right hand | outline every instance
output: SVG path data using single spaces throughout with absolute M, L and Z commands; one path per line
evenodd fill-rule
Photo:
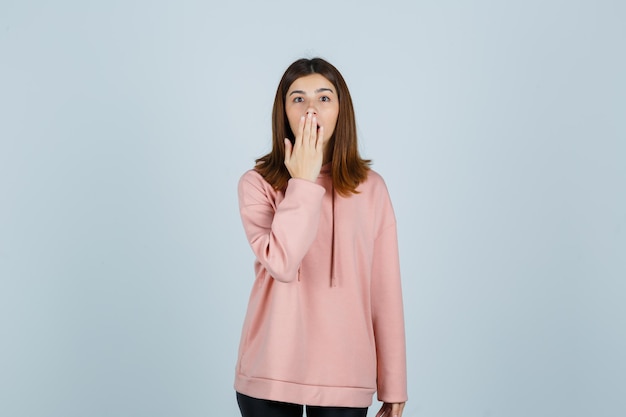
M 292 178 L 299 178 L 315 182 L 320 172 L 323 159 L 323 140 L 324 136 L 323 127 L 317 128 L 317 117 L 309 113 L 301 118 L 295 140 L 293 146 L 289 139 L 285 139 L 285 164 Z

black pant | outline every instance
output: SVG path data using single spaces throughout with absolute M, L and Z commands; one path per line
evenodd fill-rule
M 237 392 L 237 400 L 242 416 L 243 417 L 303 417 L 303 405 L 253 398 Z M 338 407 L 311 406 L 307 404 L 306 409 L 306 417 L 366 417 L 367 413 L 367 408 Z

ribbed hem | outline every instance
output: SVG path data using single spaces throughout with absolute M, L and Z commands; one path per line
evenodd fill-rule
M 372 403 L 372 399 L 375 389 L 354 387 L 341 387 L 319 386 L 308 385 L 260 378 L 249 377 L 237 375 L 235 381 L 234 387 L 236 391 L 251 397 L 297 404 L 308 405 L 338 407 L 369 407 Z

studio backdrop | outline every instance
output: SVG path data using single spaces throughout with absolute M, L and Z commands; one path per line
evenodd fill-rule
M 626 3 L 616 0 L 338 1 L 55 1 L 3 0 L 0 6 L 0 415 L 9 417 L 238 416 L 233 384 L 238 342 L 253 275 L 253 258 L 239 219 L 236 188 L 239 177 L 270 149 L 272 101 L 282 72 L 297 58 L 321 56 L 343 73 L 354 99 L 361 153 L 386 180 L 397 216 L 407 330 L 409 399 L 404 416 L 455 417 L 605 417 L 626 415 L 626 348 L 626 82 Z M 380 408 L 375 401 L 370 416 Z

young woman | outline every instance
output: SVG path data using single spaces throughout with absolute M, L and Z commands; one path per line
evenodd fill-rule
M 384 404 L 376 416 L 400 417 L 407 397 L 404 324 L 395 217 L 383 178 L 369 168 L 370 161 L 361 158 L 358 151 L 354 110 L 346 83 L 336 68 L 321 58 L 297 60 L 287 69 L 278 86 L 273 109 L 273 147 L 271 152 L 257 160 L 255 168 L 242 175 L 238 188 L 241 217 L 247 238 L 256 257 L 255 266 L 256 279 L 252 288 L 240 344 L 235 383 L 238 403 L 243 417 L 302 416 L 305 405 L 309 416 L 366 416 L 374 391 Z

